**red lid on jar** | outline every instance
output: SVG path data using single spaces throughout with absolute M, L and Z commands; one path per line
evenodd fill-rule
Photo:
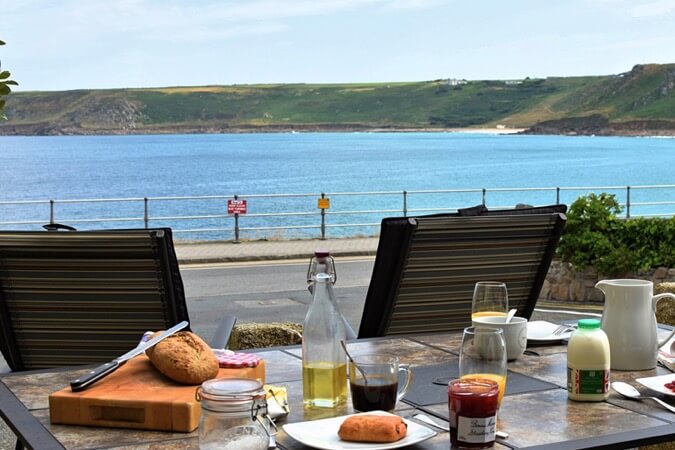
M 330 256 L 330 252 L 327 250 L 317 250 L 314 252 L 314 256 L 318 258 L 324 258 Z

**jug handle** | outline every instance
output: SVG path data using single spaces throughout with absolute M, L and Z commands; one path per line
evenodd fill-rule
M 675 294 L 669 293 L 662 293 L 652 297 L 652 303 L 654 312 L 656 312 L 656 306 L 659 300 L 664 298 L 668 298 L 675 299 Z M 673 329 L 669 335 L 662 341 L 657 343 L 659 348 L 666 344 L 672 337 L 675 333 L 675 329 Z

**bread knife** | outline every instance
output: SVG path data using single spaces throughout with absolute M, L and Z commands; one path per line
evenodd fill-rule
M 72 391 L 80 391 L 113 372 L 128 360 L 142 353 L 149 348 L 166 338 L 187 327 L 189 322 L 183 321 L 162 332 L 158 335 L 147 341 L 140 344 L 130 351 L 110 362 L 100 365 L 81 377 L 71 382 L 70 385 Z

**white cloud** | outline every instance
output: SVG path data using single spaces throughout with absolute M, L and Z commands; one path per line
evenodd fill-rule
M 658 0 L 660 1 L 636 2 L 630 4 L 629 13 L 634 17 L 653 17 L 665 15 L 675 12 L 675 1 L 671 0 Z
M 19 2 L 3 12 L 20 20 L 29 20 L 46 23 L 50 21 L 57 25 L 62 19 L 67 23 L 78 23 L 84 25 L 91 31 L 124 31 L 141 30 L 149 28 L 202 26 L 207 25 L 213 26 L 219 23 L 237 23 L 260 22 L 315 16 L 320 16 L 347 11 L 357 11 L 362 8 L 374 6 L 386 7 L 392 9 L 422 9 L 431 8 L 444 2 L 437 0 L 285 0 L 281 2 L 273 0 L 227 1 L 200 1 L 122 0 L 92 0 L 85 2 L 78 0 L 67 0 L 57 4 L 45 1 L 34 0 L 25 2 Z
M 639 18 L 659 17 L 675 12 L 675 0 L 586 0 L 589 4 L 606 5 L 611 8 L 608 12 L 616 13 L 617 12 L 623 12 L 630 17 Z
M 262 23 L 253 23 L 238 25 L 226 25 L 216 28 L 209 28 L 205 27 L 197 29 L 191 29 L 174 32 L 174 38 L 183 42 L 209 42 L 218 41 L 234 37 L 268 35 L 287 31 L 289 27 L 282 23 L 274 22 L 266 22 Z M 167 38 L 163 30 L 154 32 L 146 32 L 145 38 L 161 40 Z
M 600 51 L 615 50 L 640 50 L 648 48 L 660 49 L 661 48 L 671 48 L 675 47 L 675 36 L 659 36 L 615 42 L 606 43 L 606 44 L 595 45 L 590 48 Z
M 396 10 L 413 10 L 430 9 L 448 2 L 445 0 L 391 0 L 382 2 L 385 6 L 391 9 Z
M 189 1 L 179 0 L 91 0 L 84 2 L 80 0 L 66 0 L 58 2 L 43 0 L 29 0 L 13 3 L 11 7 L 3 12 L 3 22 L 13 24 L 12 30 L 13 38 L 25 42 L 30 42 L 55 57 L 66 45 L 73 51 L 103 42 L 153 40 L 165 40 L 169 42 L 206 42 L 221 41 L 243 36 L 262 36 L 282 33 L 292 28 L 291 19 L 318 17 L 347 12 L 357 12 L 365 8 L 375 8 L 388 11 L 431 8 L 441 3 L 437 0 L 285 0 L 281 2 L 276 0 L 224 1 L 200 0 Z

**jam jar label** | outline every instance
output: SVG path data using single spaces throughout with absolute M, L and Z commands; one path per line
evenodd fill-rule
M 457 439 L 459 442 L 470 443 L 483 443 L 495 441 L 496 425 L 496 417 L 494 416 L 481 418 L 473 418 L 458 416 L 457 430 Z

